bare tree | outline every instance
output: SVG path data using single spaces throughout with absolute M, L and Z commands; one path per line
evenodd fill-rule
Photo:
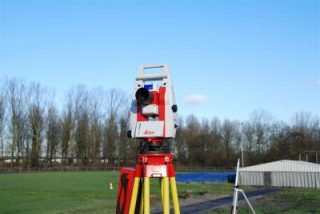
M 92 161 L 92 165 L 96 165 L 100 157 L 100 150 L 102 142 L 103 136 L 103 129 L 101 120 L 102 116 L 101 108 L 102 102 L 101 103 L 102 95 L 102 90 L 100 89 L 95 89 L 90 92 L 90 102 L 91 106 L 90 117 L 90 136 L 89 155 Z
M 178 163 L 185 165 L 188 164 L 188 160 L 189 154 L 188 146 L 186 141 L 185 132 L 185 128 L 184 123 L 182 117 L 178 117 L 177 119 L 178 129 L 177 127 L 175 142 L 177 154 L 176 156 L 177 156 Z
M 134 149 L 134 145 L 132 145 L 132 141 L 128 138 L 127 133 L 129 126 L 129 119 L 130 113 L 129 109 L 131 98 L 129 95 L 124 93 L 125 92 L 120 92 L 121 94 L 121 99 L 120 97 L 121 104 L 118 115 L 119 136 L 118 163 L 121 164 L 127 164 L 130 156 L 130 150 L 137 151 Z
M 6 98 L 6 93 L 7 91 L 6 86 L 4 81 L 1 81 L 0 84 L 0 148 L 1 152 L 0 153 L 1 157 L 4 157 L 4 141 L 3 137 L 5 126 L 5 118 Z M 0 167 L 2 163 L 2 162 L 0 159 Z
M 313 144 L 313 150 L 320 151 L 320 118 L 318 117 L 313 117 L 310 129 L 311 133 L 311 140 Z M 319 159 L 318 159 L 318 164 L 320 161 Z M 319 158 L 320 158 L 319 156 L 318 158 Z
M 124 163 L 124 164 L 128 163 L 128 151 L 131 145 L 127 136 L 127 132 L 129 124 L 129 111 L 127 111 L 122 114 L 119 119 L 119 149 L 118 162 L 120 163 Z
M 115 89 L 111 89 L 106 93 L 107 116 L 105 124 L 104 137 L 104 146 L 103 150 L 104 158 L 108 158 L 107 159 L 109 163 L 114 163 L 115 159 L 119 152 L 118 149 L 119 140 L 118 135 L 119 135 L 119 131 L 118 120 L 117 122 L 118 115 L 122 108 L 124 108 L 123 103 L 124 103 L 125 95 L 122 91 Z M 129 106 L 125 106 L 126 109 Z
M 244 151 L 246 159 L 246 165 L 253 161 L 254 155 L 254 129 L 253 125 L 249 122 L 248 121 L 244 123 L 243 127 L 244 145 Z
M 185 129 L 186 145 L 188 146 L 189 156 L 188 154 L 189 160 L 189 164 L 194 166 L 198 165 L 198 162 L 199 156 L 203 156 L 203 150 L 202 146 L 199 145 L 199 138 L 200 128 L 200 124 L 198 120 L 194 115 L 191 115 L 187 117 L 186 122 L 186 131 Z
M 270 127 L 270 135 L 269 139 L 270 147 L 266 160 L 271 161 L 278 160 L 283 158 L 288 159 L 290 158 L 291 148 L 289 138 L 290 127 L 285 123 L 283 122 L 274 122 Z
M 208 157 L 208 164 L 211 166 L 215 166 L 217 167 L 222 165 L 223 163 L 223 148 L 222 135 L 221 131 L 222 129 L 220 120 L 217 118 L 215 117 L 211 120 L 210 125 L 210 143 L 208 146 L 208 150 L 210 155 Z
M 255 154 L 256 160 L 254 161 L 260 164 L 262 160 L 265 153 L 268 148 L 269 127 L 269 122 L 273 116 L 264 110 L 256 110 L 251 113 L 250 118 L 251 123 L 254 130 L 255 150 L 256 156 Z
M 46 154 L 47 164 L 51 166 L 52 166 L 52 159 L 58 158 L 57 157 L 58 147 L 60 143 L 60 135 L 61 131 L 59 121 L 59 116 L 58 111 L 54 105 L 50 105 L 48 109 L 46 124 L 46 137 L 47 145 Z
M 45 113 L 47 102 L 47 91 L 38 84 L 33 83 L 30 87 L 30 93 L 28 109 L 28 116 L 29 122 L 31 126 L 32 145 L 31 154 L 31 165 L 34 167 L 38 167 L 40 158 L 42 155 L 41 149 L 42 147 L 42 143 L 44 131 Z
M 14 161 L 18 166 L 20 163 L 20 159 L 23 155 L 24 143 L 27 138 L 26 129 L 27 125 L 26 108 L 26 102 L 27 104 L 26 95 L 26 91 L 27 89 L 23 81 L 15 79 L 8 80 L 8 106 L 10 114 L 9 113 L 10 121 L 9 130 L 12 141 L 10 145 L 11 155 L 11 166 L 14 166 Z M 27 147 L 27 155 L 30 153 Z
M 202 119 L 200 128 L 199 139 L 199 148 L 202 152 L 202 156 L 201 154 L 198 158 L 198 161 L 201 166 L 204 166 L 210 163 L 207 157 L 210 155 L 211 150 L 211 144 L 210 129 L 209 120 L 207 119 Z
M 88 91 L 85 87 L 81 86 L 78 86 L 75 91 L 75 95 L 74 99 L 75 105 L 74 111 L 75 119 L 75 134 L 76 150 L 76 154 L 77 160 L 81 162 L 83 164 L 88 164 L 89 154 L 89 120 L 89 95 Z
M 241 153 L 243 149 L 244 145 L 243 144 L 243 140 L 241 131 L 243 123 L 242 125 L 242 123 L 238 121 L 234 121 L 234 146 L 235 152 L 237 156 L 237 157 L 241 157 Z
M 73 151 L 74 133 L 74 123 L 75 125 L 74 119 L 73 106 L 74 106 L 72 98 L 72 91 L 69 91 L 67 98 L 66 97 L 67 102 L 64 109 L 63 110 L 62 116 L 60 124 L 62 133 L 61 136 L 62 140 L 61 150 L 61 154 L 63 162 L 64 162 L 69 158 L 68 164 L 72 164 L 72 159 L 74 156 Z
M 229 168 L 230 166 L 231 168 L 231 164 L 232 146 L 232 142 L 234 134 L 234 125 L 230 120 L 226 119 L 227 120 L 224 120 L 222 127 L 222 133 L 223 141 L 225 152 L 225 166 Z
M 314 147 L 312 141 L 312 117 L 310 113 L 306 112 L 300 112 L 295 114 L 292 127 L 289 133 L 289 138 L 291 149 L 291 157 L 298 157 L 298 154 L 304 150 L 313 150 Z

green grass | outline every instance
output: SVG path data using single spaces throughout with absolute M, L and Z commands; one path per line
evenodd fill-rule
M 117 188 L 119 172 L 50 172 L 48 173 L 33 173 L 11 174 L 0 174 L 0 213 L 115 213 Z M 183 197 L 186 190 L 192 191 L 193 196 L 197 196 L 206 192 L 217 195 L 229 193 L 232 191 L 232 185 L 228 184 L 200 184 L 178 184 L 179 195 Z M 159 186 L 157 179 L 152 179 L 151 194 L 154 196 L 153 205 L 156 205 L 160 201 Z M 109 182 L 113 182 L 114 190 L 109 190 Z
M 257 214 L 281 214 L 285 213 L 290 214 L 316 214 L 320 213 L 320 189 L 290 188 L 286 188 L 281 191 L 252 201 L 251 202 Z M 246 203 L 241 203 L 238 210 L 238 214 L 250 214 L 252 213 L 250 209 Z M 220 208 L 206 214 L 230 214 L 230 207 L 227 208 Z
M 118 178 L 118 172 L 53 172 L 51 173 L 40 173 L 18 174 L 0 175 L 0 211 L 6 213 L 86 213 L 90 211 L 92 213 L 114 213 L 116 202 L 116 188 L 112 192 L 108 188 L 108 183 L 111 181 L 116 186 Z
M 119 172 L 50 172 L 47 173 L 0 174 L 0 213 L 115 213 L 117 188 Z M 294 188 L 281 191 L 256 200 L 252 201 L 257 213 L 271 214 L 276 213 L 320 213 L 320 190 Z M 208 193 L 216 196 L 220 196 L 232 193 L 232 185 L 225 183 L 213 183 L 209 184 L 199 183 L 191 183 L 189 184 L 178 184 L 178 188 L 180 199 L 182 201 L 186 191 L 192 191 L 193 198 Z M 152 208 L 160 205 L 159 183 L 157 179 L 151 179 Z M 239 213 L 251 213 L 246 204 L 242 203 L 239 208 Z M 230 207 L 225 208 L 221 208 L 208 213 L 230 213 Z M 114 190 L 109 190 L 109 182 L 113 182 Z M 253 188 L 245 188 L 248 190 Z

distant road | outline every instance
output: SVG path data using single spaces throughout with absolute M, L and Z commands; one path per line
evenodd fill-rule
M 211 200 L 203 202 L 196 204 L 192 204 L 181 207 L 181 213 L 184 214 L 200 214 L 204 212 L 212 210 L 218 207 L 226 205 L 230 205 L 230 209 L 231 208 L 232 200 L 232 196 L 227 196 L 229 197 L 225 197 Z M 247 197 L 250 199 L 250 198 L 254 198 L 258 196 L 262 196 L 268 194 L 281 190 L 282 189 L 276 188 L 266 188 L 262 189 L 254 190 L 246 192 L 245 192 Z M 151 213 L 153 214 L 163 214 L 162 210 L 156 210 Z M 240 192 L 239 195 L 239 201 L 244 199 L 244 198 Z M 170 213 L 173 213 L 173 209 L 171 209 Z

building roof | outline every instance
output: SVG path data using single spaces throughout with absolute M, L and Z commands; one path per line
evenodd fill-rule
M 270 171 L 293 172 L 320 172 L 320 164 L 312 163 L 304 161 L 286 160 L 279 160 L 281 161 L 276 161 L 263 164 L 260 164 L 252 166 L 240 168 L 239 171 L 250 171 L 263 172 Z

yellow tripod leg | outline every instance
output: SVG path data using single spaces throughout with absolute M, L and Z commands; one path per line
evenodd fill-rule
M 140 179 L 139 177 L 135 177 L 134 180 L 133 190 L 132 191 L 130 205 L 129 210 L 129 214 L 134 214 L 135 212 L 136 205 L 138 192 L 139 187 Z
M 148 177 L 144 177 L 144 180 L 143 195 L 144 202 L 143 203 L 144 210 L 144 214 L 150 214 L 150 178 Z
M 170 177 L 170 183 L 172 195 L 173 203 L 174 210 L 174 214 L 180 214 L 180 210 L 178 198 L 178 194 L 177 189 L 175 177 Z
M 144 192 L 143 194 L 144 190 L 143 192 L 143 186 L 142 184 L 141 192 L 140 201 L 140 205 L 139 214 L 143 214 L 144 212 L 143 208 L 144 204 L 143 206 L 144 203 L 143 202 L 143 198 Z
M 166 214 L 170 214 L 170 210 L 169 193 L 169 181 L 168 177 L 163 177 L 163 213 Z
M 159 178 L 160 184 L 160 192 L 161 196 L 162 208 L 163 206 L 163 195 L 164 197 L 163 192 L 163 179 L 161 178 Z

